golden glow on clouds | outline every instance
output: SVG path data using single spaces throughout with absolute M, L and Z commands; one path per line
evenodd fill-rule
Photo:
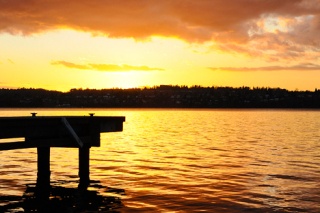
M 49 0 L 43 1 L 19 0 L 0 1 L 0 64 L 1 76 L 0 87 L 41 87 L 49 89 L 66 90 L 74 87 L 93 88 L 128 87 L 150 86 L 162 84 L 217 86 L 275 86 L 290 89 L 310 89 L 319 88 L 320 67 L 320 0 L 270 0 L 266 1 L 248 0 L 204 0 L 200 1 L 186 0 L 182 1 L 126 0 L 119 2 L 108 0 L 75 1 Z
M 230 71 L 283 71 L 281 70 L 288 71 L 320 71 L 320 65 L 313 64 L 309 63 L 310 64 L 302 64 L 294 66 L 275 66 L 257 67 L 210 67 L 211 70 Z
M 86 65 L 71 63 L 73 62 L 61 61 L 54 61 L 50 63 L 53 65 L 62 65 L 66 67 L 71 68 L 86 70 L 90 70 L 111 72 L 115 72 L 134 71 L 147 71 L 162 70 L 164 69 L 158 68 L 153 68 L 146 66 L 134 66 L 123 64 L 125 65 L 106 64 L 86 64 Z

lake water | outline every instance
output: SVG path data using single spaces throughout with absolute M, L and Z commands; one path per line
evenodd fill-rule
M 125 116 L 124 131 L 115 133 L 102 133 L 101 138 L 101 147 L 91 148 L 90 177 L 102 187 L 93 189 L 102 195 L 119 197 L 123 206 L 115 209 L 120 212 L 320 212 L 320 111 L 314 110 L 182 110 L 132 109 L 0 109 L 0 116 L 30 116 L 30 112 L 38 112 L 37 116 L 60 115 L 88 115 L 91 111 L 97 116 Z M 9 199 L 21 196 L 25 193 L 27 184 L 34 184 L 36 180 L 36 149 L 1 151 L 0 184 L 0 207 L 17 202 Z M 51 180 L 53 184 L 73 187 L 77 187 L 78 160 L 78 149 L 51 148 Z M 23 212 L 22 208 L 17 207 L 14 212 Z M 126 193 L 115 193 L 123 189 Z M 106 187 L 115 191 L 105 189 Z

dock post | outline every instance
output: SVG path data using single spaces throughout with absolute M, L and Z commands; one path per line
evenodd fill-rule
M 49 199 L 50 193 L 50 147 L 37 147 L 37 153 L 38 159 L 37 164 L 38 168 L 37 179 L 37 198 L 44 200 Z
M 89 146 L 85 146 L 81 148 L 79 148 L 79 179 L 80 177 L 79 184 L 79 188 L 82 189 L 87 189 L 87 188 L 90 184 L 90 176 L 89 178 L 90 173 L 89 168 L 90 152 L 90 148 Z

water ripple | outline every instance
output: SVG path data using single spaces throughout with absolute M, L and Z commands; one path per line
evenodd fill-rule
M 98 180 L 104 185 L 113 188 L 125 189 L 126 193 L 121 198 L 124 204 L 119 212 L 260 212 L 319 212 L 320 188 L 320 141 L 320 111 L 310 111 L 260 110 L 113 110 L 100 109 L 95 115 L 122 115 L 127 117 L 123 132 L 101 134 L 102 148 L 92 148 L 91 157 L 91 178 Z M 36 179 L 36 150 L 8 151 L 1 154 L 3 165 L 0 169 L 1 180 L 0 185 L 0 195 L 11 196 L 22 194 L 26 185 Z M 51 181 L 65 179 L 77 180 L 78 166 L 77 162 L 78 150 L 59 149 L 52 151 L 51 166 Z M 49 110 L 47 114 L 57 114 Z M 78 110 L 79 115 L 85 111 Z M 5 202 L 10 202 L 8 196 Z

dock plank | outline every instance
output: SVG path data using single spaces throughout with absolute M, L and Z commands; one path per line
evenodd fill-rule
M 46 116 L 36 116 L 32 117 L 0 117 L 0 139 L 15 138 L 21 137 L 25 138 L 25 142 L 16 142 L 0 143 L 0 150 L 29 148 L 41 146 L 62 147 L 78 147 L 85 144 L 92 146 L 100 146 L 100 133 L 105 132 L 115 132 L 123 130 L 123 123 L 126 117 L 118 116 Z M 64 123 L 63 118 L 68 121 Z

